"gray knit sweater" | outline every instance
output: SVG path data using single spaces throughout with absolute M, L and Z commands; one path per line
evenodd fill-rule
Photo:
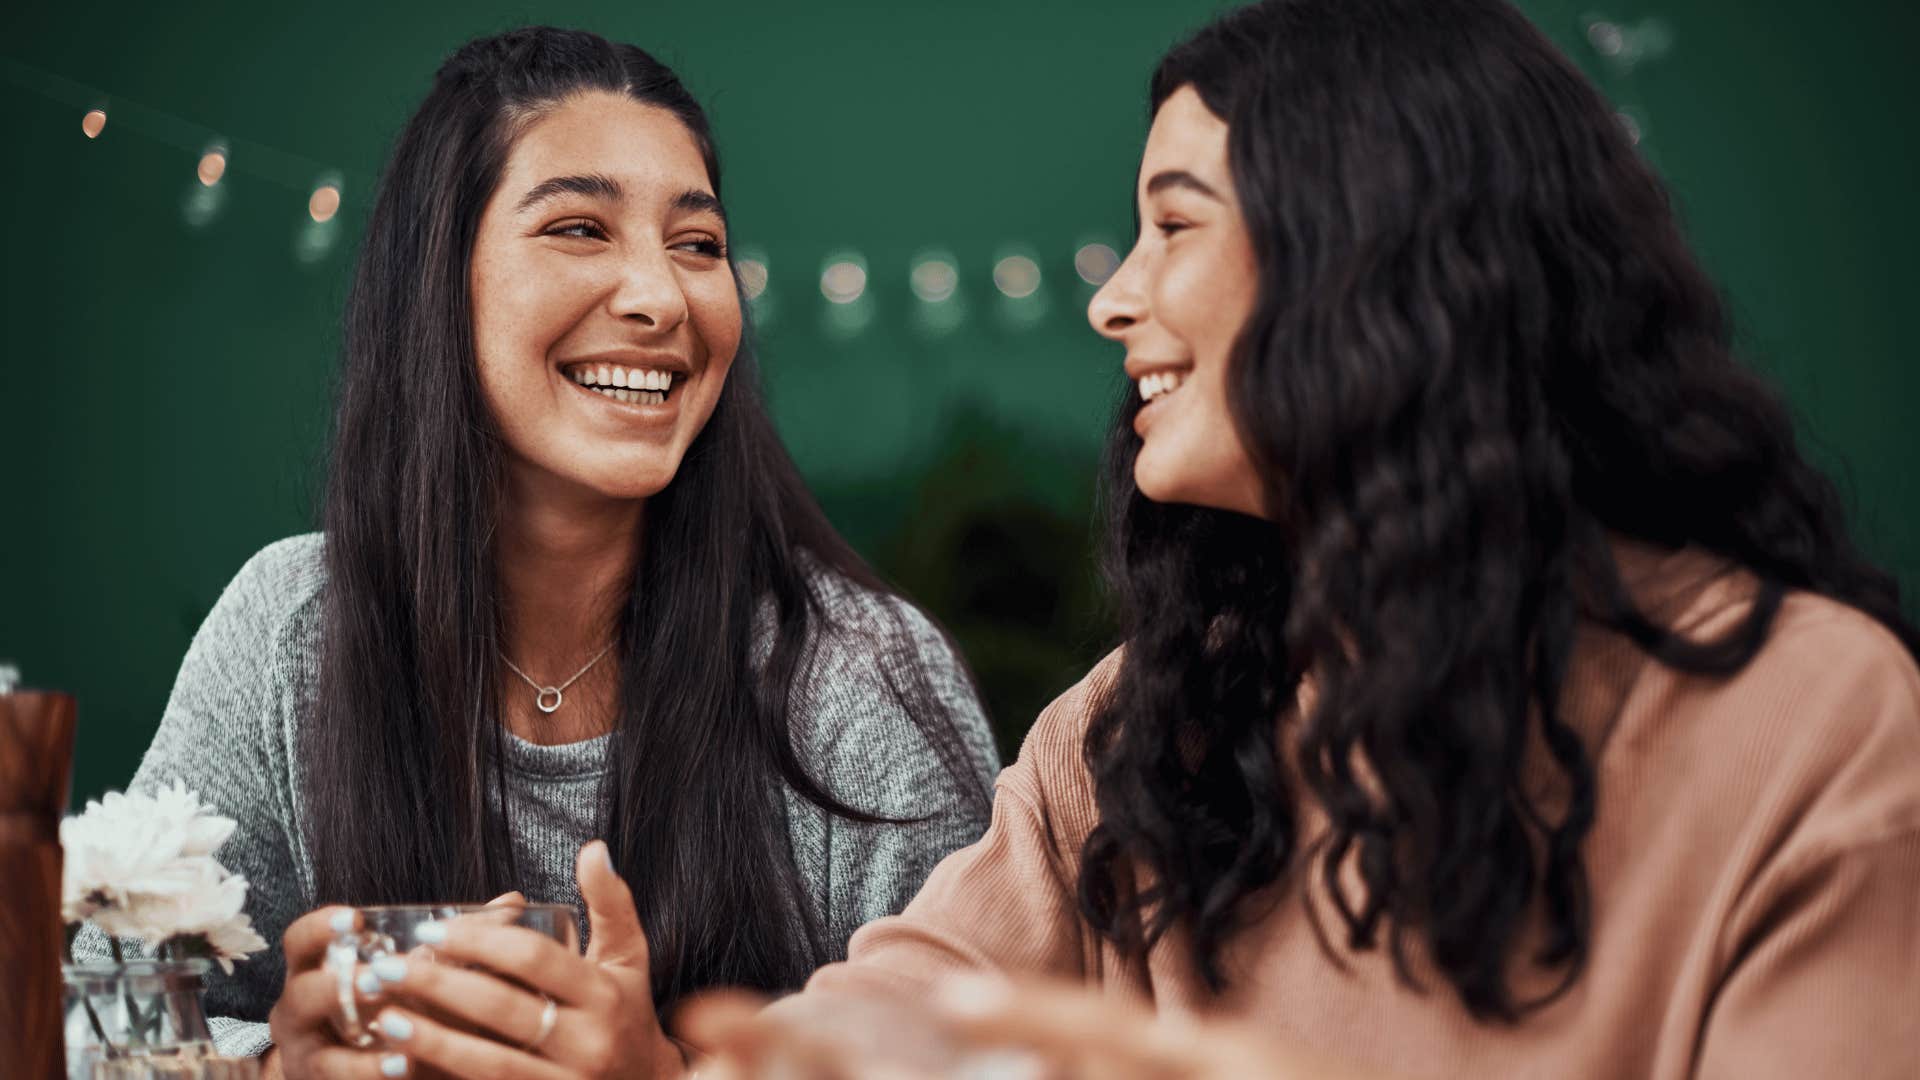
M 901 909 L 941 857 L 977 839 L 987 826 L 986 807 L 961 791 L 964 782 L 989 791 L 998 759 L 980 705 L 947 642 L 914 607 L 822 574 L 813 581 L 832 622 L 794 688 L 792 714 L 795 743 L 811 773 L 848 804 L 889 817 L 926 819 L 907 825 L 868 825 L 833 817 L 789 791 L 786 798 L 791 846 L 832 957 L 844 957 L 847 938 L 863 923 Z M 206 998 L 216 1040 L 224 1054 L 258 1054 L 270 1044 L 266 1018 L 285 977 L 277 942 L 290 921 L 316 906 L 314 869 L 307 849 L 298 732 L 312 717 L 322 631 L 323 537 L 310 533 L 271 544 L 247 563 L 229 585 L 192 642 L 155 737 L 130 785 L 139 791 L 180 779 L 239 827 L 217 856 L 251 884 L 247 911 L 271 947 L 224 976 L 215 968 Z M 528 742 L 506 735 L 507 796 L 518 865 L 532 876 L 520 886 L 530 899 L 580 904 L 571 869 L 578 846 L 593 838 L 608 736 L 552 747 Z M 890 676 L 917 666 L 962 735 L 975 776 L 957 780 L 887 690 Z M 91 928 L 76 943 L 77 954 L 104 956 L 106 942 Z

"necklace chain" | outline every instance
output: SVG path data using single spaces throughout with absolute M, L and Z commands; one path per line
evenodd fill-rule
M 508 658 L 503 652 L 499 654 L 510 670 L 536 691 L 536 705 L 543 713 L 552 714 L 560 707 L 564 700 L 564 690 L 571 686 L 596 665 L 614 646 L 610 643 L 569 679 L 557 686 L 543 686 L 531 678 Z

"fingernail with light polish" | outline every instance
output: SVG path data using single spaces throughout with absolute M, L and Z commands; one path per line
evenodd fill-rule
M 329 927 L 337 934 L 343 934 L 350 933 L 354 928 L 355 912 L 351 909 L 344 908 L 334 912 L 329 919 Z
M 407 1075 L 409 1064 L 407 1058 L 402 1055 L 395 1054 L 385 1056 L 381 1059 L 380 1070 L 383 1076 L 390 1078 L 399 1078 Z
M 407 963 L 401 956 L 385 955 L 377 958 L 370 964 L 371 972 L 383 982 L 397 982 L 403 980 L 407 973 Z
M 383 988 L 383 983 L 373 970 L 364 970 L 357 976 L 356 985 L 362 996 L 371 997 L 379 996 Z
M 388 1038 L 397 1042 L 404 1042 L 411 1038 L 414 1031 L 412 1023 L 404 1017 L 397 1014 L 389 1013 L 381 1017 L 379 1023 L 382 1033 Z
M 415 937 L 418 942 L 429 945 L 439 945 L 445 942 L 447 933 L 445 925 L 436 921 L 429 921 L 419 924 L 415 929 Z

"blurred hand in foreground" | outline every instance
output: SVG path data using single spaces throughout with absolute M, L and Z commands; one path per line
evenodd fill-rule
M 802 994 L 771 1005 L 755 995 L 729 991 L 701 996 L 677 1011 L 674 1028 L 683 1039 L 708 1052 L 697 1066 L 697 1080 L 753 1080 L 775 1076 L 790 1080 L 1067 1080 L 1211 1080 L 1306 1077 L 1351 1080 L 1356 1074 L 1292 1054 L 1245 1020 L 1161 1016 L 1139 1003 L 1104 995 L 1078 984 L 966 975 L 948 981 L 929 1006 L 820 994 Z

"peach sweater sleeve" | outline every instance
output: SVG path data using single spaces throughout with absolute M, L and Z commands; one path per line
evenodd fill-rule
M 921 997 L 938 976 L 966 970 L 999 970 L 1074 979 L 1095 979 L 1098 951 L 1079 914 L 1076 887 L 1079 850 L 1094 821 L 1091 784 L 1080 758 L 1090 696 L 1116 668 L 1111 657 L 1046 709 L 1029 732 L 1017 760 L 997 778 L 991 825 L 981 840 L 946 857 L 902 913 L 867 924 L 850 939 L 848 960 L 821 968 L 808 983 L 807 990 Z
M 1854 745 L 1835 748 L 1832 758 L 1811 754 L 1782 779 L 1798 817 L 1728 918 L 1719 945 L 1725 972 L 1700 1034 L 1694 1075 L 1700 1078 L 1920 1077 L 1920 816 L 1914 797 L 1915 742 L 1920 742 L 1920 678 L 1896 647 L 1868 648 L 1856 640 L 1853 648 L 1827 651 L 1828 675 L 1792 702 L 1791 713 L 1812 724 L 1843 718 Z

